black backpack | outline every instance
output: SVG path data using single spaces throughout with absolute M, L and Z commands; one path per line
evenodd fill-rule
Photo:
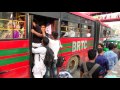
M 54 59 L 54 53 L 51 48 L 50 49 L 47 45 L 46 50 L 47 48 L 46 55 L 44 60 L 44 64 L 48 67 L 51 67 L 53 63 Z
M 59 55 L 56 66 L 59 67 L 61 67 L 63 64 L 65 60 L 64 57 L 60 56 Z

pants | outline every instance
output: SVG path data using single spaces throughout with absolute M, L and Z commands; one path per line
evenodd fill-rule
M 45 78 L 58 78 L 57 70 L 56 63 L 57 65 L 57 60 L 54 60 L 52 65 L 49 67 L 45 67 L 47 68 L 46 73 L 44 77 Z
M 30 69 L 31 73 L 31 78 L 35 78 L 34 77 L 32 70 L 34 66 L 34 56 L 35 56 L 32 52 L 32 57 L 30 63 L 31 61 L 31 71 Z M 38 45 L 42 43 L 34 43 L 33 41 L 32 46 L 32 47 L 36 48 L 40 46 Z
M 40 60 L 39 54 L 35 54 L 34 60 L 35 60 L 34 62 L 34 66 L 32 70 L 34 78 L 43 78 L 44 74 L 45 76 L 46 71 L 46 67 L 43 61 L 44 60 Z

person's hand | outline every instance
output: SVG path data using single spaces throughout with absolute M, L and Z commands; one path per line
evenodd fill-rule
M 30 31 L 33 33 L 36 31 L 33 29 Z

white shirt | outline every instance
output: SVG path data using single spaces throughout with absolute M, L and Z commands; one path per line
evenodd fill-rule
M 73 37 L 75 37 L 75 32 L 71 30 L 72 31 L 66 32 L 64 36 Z
M 57 57 L 60 47 L 62 47 L 60 41 L 61 40 L 54 40 L 49 38 L 49 42 L 48 46 L 53 50 L 54 54 L 54 58 L 55 60 L 59 58 Z
M 87 37 L 91 37 L 91 34 L 89 33 L 87 33 Z
M 45 74 L 46 70 L 46 66 L 44 65 L 44 61 L 47 49 L 40 44 L 36 44 L 34 43 L 32 44 L 33 46 L 34 47 L 40 46 L 38 48 L 32 48 L 32 53 L 34 53 L 35 54 L 34 59 L 34 66 L 32 70 L 33 74 L 35 78 L 43 78 L 43 77 Z

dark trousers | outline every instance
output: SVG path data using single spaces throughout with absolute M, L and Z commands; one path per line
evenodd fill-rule
M 53 64 L 49 67 L 46 66 L 46 70 L 47 68 L 46 73 L 44 77 L 45 78 L 58 78 L 57 70 L 56 63 L 57 65 L 57 60 L 54 60 Z

